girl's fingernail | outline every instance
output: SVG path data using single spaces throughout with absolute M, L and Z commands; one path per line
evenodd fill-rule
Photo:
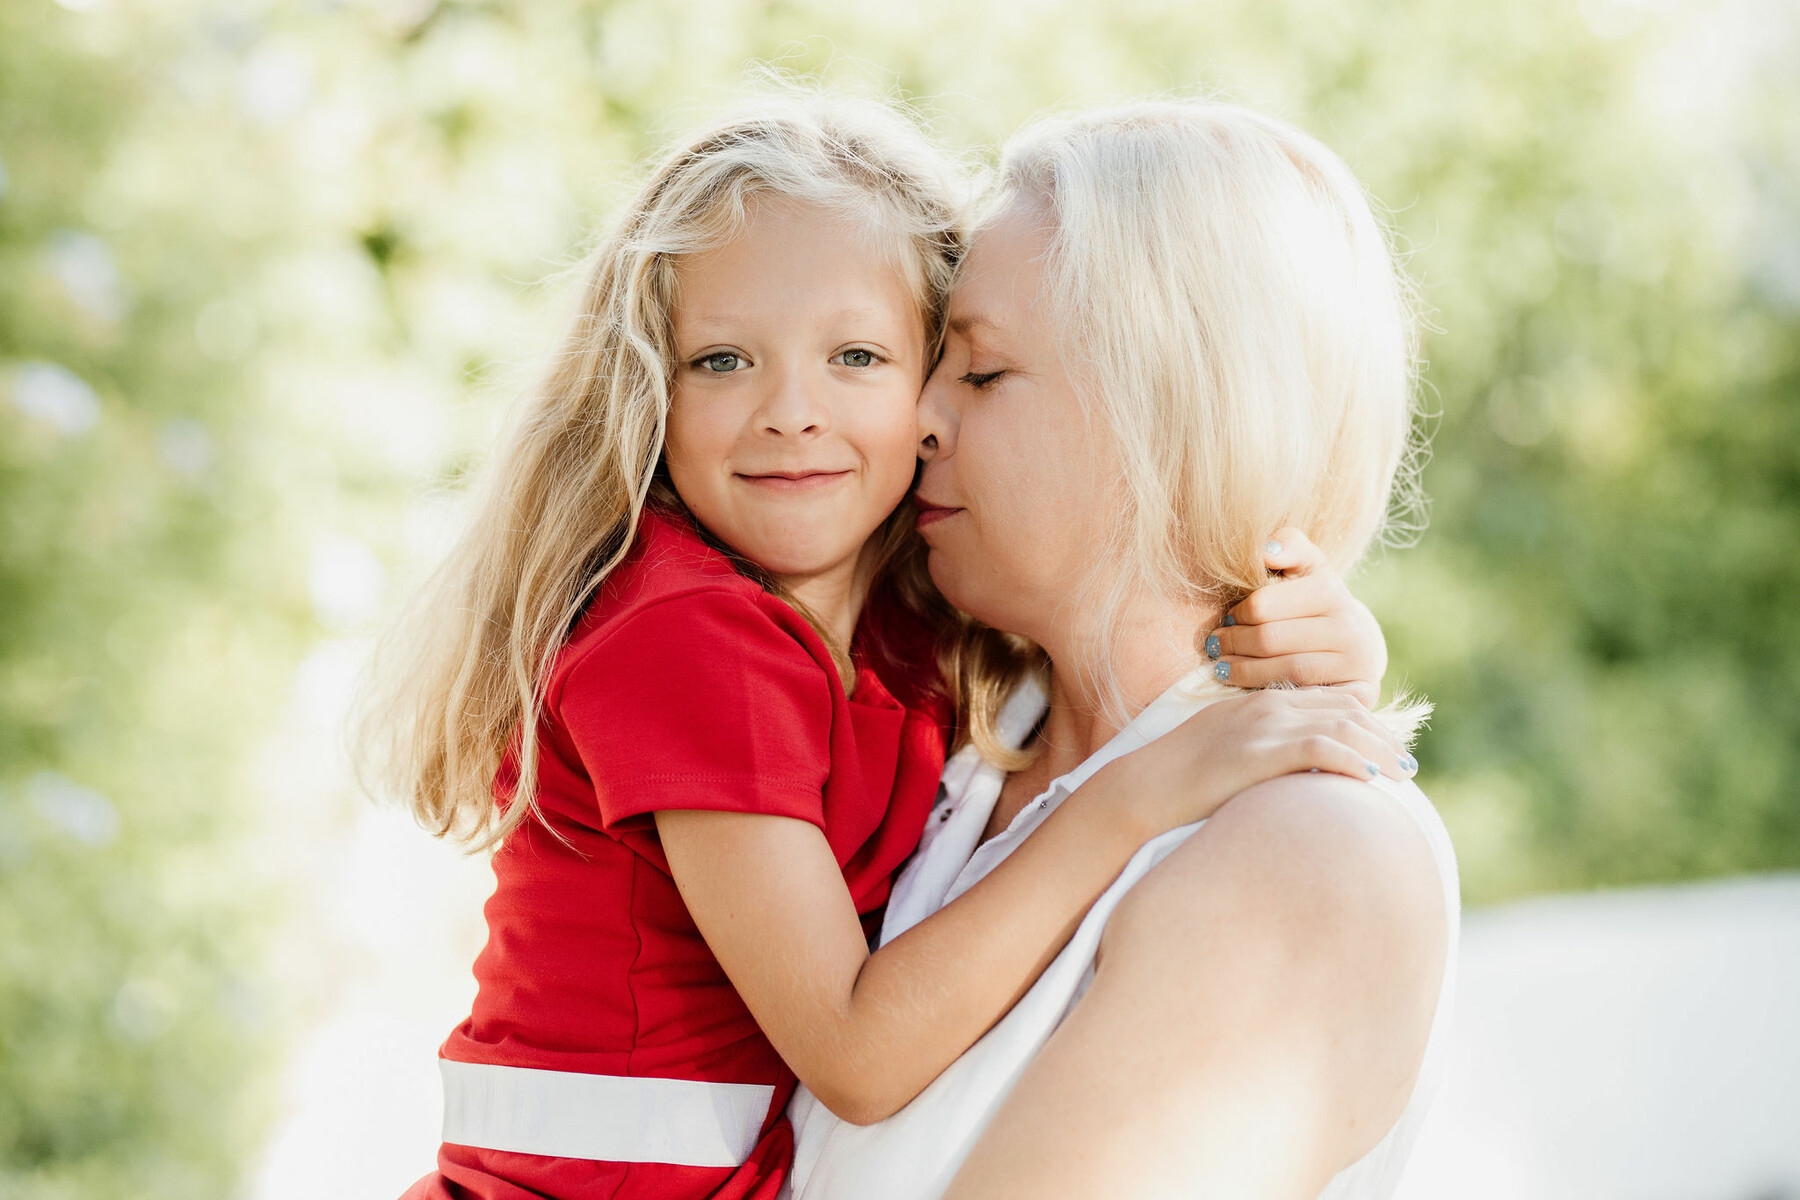
M 1368 774 L 1372 777 L 1376 776 L 1380 774 L 1380 770 L 1377 764 L 1372 761 L 1365 760 L 1365 768 Z
M 1401 769 L 1409 773 L 1414 772 L 1418 769 L 1418 762 L 1415 757 L 1407 753 L 1403 753 L 1398 756 L 1398 761 Z
M 1278 556 L 1282 554 L 1283 550 L 1282 544 L 1274 540 L 1270 540 L 1265 543 L 1265 554 L 1272 556 Z
M 1228 681 L 1230 676 L 1230 664 L 1227 662 L 1216 662 L 1213 669 L 1215 677 L 1219 680 L 1224 681 Z
M 1236 625 L 1235 617 L 1231 614 L 1227 613 L 1223 617 L 1221 624 L 1225 627 L 1230 627 Z
M 1219 659 L 1222 653 L 1220 640 L 1217 635 L 1209 635 L 1205 642 L 1205 651 L 1208 658 L 1215 661 Z

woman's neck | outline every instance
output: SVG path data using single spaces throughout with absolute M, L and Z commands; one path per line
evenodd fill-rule
M 1052 662 L 1049 706 L 1040 735 L 1050 779 L 1074 768 L 1105 745 L 1128 722 L 1197 664 L 1196 633 L 1217 625 L 1219 609 L 1145 599 L 1128 604 L 1109 633 L 1110 643 L 1104 647 L 1075 627 L 1051 632 L 1041 643 Z M 1108 669 L 1117 687 L 1110 695 L 1100 682 Z

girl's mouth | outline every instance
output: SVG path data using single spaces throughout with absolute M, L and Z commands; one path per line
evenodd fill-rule
M 738 474 L 737 478 L 750 484 L 776 492 L 805 492 L 826 488 L 849 478 L 853 472 L 845 471 L 786 471 L 761 474 Z

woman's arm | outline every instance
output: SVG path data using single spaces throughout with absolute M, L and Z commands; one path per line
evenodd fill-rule
M 945 1200 L 1083 1197 L 1098 1195 L 1255 1197 L 1259 1200 L 1308 1200 L 1379 1140 L 1403 1111 L 1420 1065 L 1441 985 L 1448 940 L 1442 886 L 1428 842 L 1400 805 L 1336 778 L 1297 776 L 1264 782 L 1233 801 L 1132 889 L 1107 925 L 1093 985 L 1032 1063 L 960 1171 Z
M 1143 842 L 1163 831 L 1208 816 L 1228 799 L 1263 779 L 1314 767 L 1367 780 L 1377 769 L 1398 777 L 1397 742 L 1353 699 L 1331 689 L 1263 692 L 1210 705 L 1173 732 L 1105 766 L 1060 805 L 1007 859 L 957 900 L 871 954 L 851 899 L 823 832 L 810 823 L 771 815 L 685 810 L 658 811 L 657 826 L 673 876 L 703 936 L 778 1052 L 827 1107 L 849 1122 L 870 1123 L 896 1112 L 986 1031 L 1023 994 L 1071 936 L 1083 915 Z

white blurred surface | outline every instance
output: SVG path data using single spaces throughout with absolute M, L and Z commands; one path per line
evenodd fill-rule
M 1800 1196 L 1800 874 L 1535 899 L 1466 915 L 1451 1074 L 1427 1122 L 1399 1200 L 1770 1200 Z
M 327 927 L 318 937 L 323 953 L 338 956 L 334 995 L 323 1021 L 294 1042 L 284 1082 L 286 1113 L 267 1147 L 251 1191 L 252 1200 L 314 1200 L 321 1196 L 394 1198 L 434 1164 L 442 1112 L 436 1048 L 468 1012 L 476 990 L 471 967 L 486 935 L 480 909 L 494 881 L 485 857 L 469 858 L 427 836 L 404 813 L 367 807 L 356 815 L 336 870 L 320 870 L 315 918 Z

